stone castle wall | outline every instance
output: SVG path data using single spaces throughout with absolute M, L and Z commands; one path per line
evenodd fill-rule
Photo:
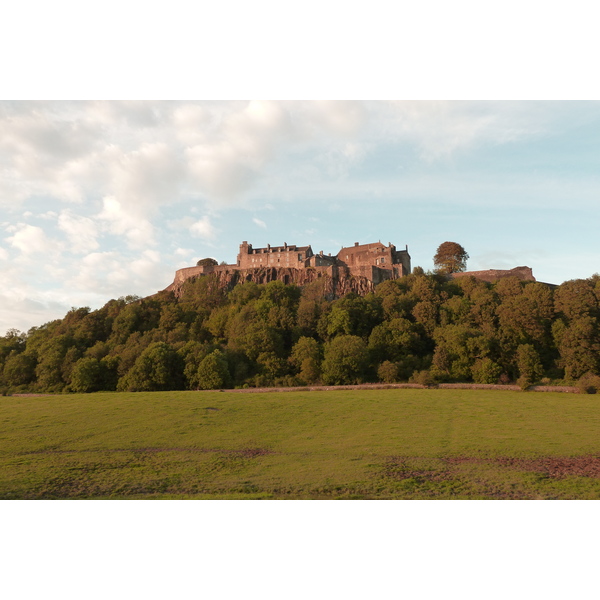
M 496 270 L 494 269 L 478 271 L 469 271 L 450 274 L 452 278 L 458 278 L 472 276 L 474 277 L 490 283 L 494 283 L 503 278 L 510 277 L 516 277 L 523 281 L 536 281 L 531 268 L 526 266 L 521 266 L 508 270 Z

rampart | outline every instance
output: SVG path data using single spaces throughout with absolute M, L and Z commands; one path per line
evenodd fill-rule
M 494 269 L 478 271 L 470 271 L 454 273 L 450 274 L 452 278 L 458 278 L 471 276 L 490 283 L 494 283 L 501 279 L 508 277 L 515 277 L 523 281 L 536 281 L 531 268 L 526 266 L 520 266 L 509 270 L 496 270 Z

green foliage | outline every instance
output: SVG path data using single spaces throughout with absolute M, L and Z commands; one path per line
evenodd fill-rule
M 86 357 L 79 360 L 75 365 L 71 374 L 71 382 L 70 386 L 71 390 L 75 392 L 86 393 L 96 391 L 102 388 L 102 373 L 101 362 L 96 358 Z
M 212 389 L 218 389 L 230 387 L 231 383 L 231 376 L 229 372 L 227 361 L 223 352 L 217 349 L 205 357 L 199 364 L 197 380 L 199 389 L 207 390 Z
M 18 352 L 14 349 L 5 360 L 2 376 L 3 382 L 9 386 L 20 386 L 29 384 L 35 379 L 36 359 L 34 354 L 27 352 Z
M 577 383 L 577 387 L 580 393 L 585 394 L 596 394 L 600 389 L 600 376 L 589 372 L 580 377 Z
M 367 371 L 369 363 L 368 349 L 364 341 L 359 336 L 345 335 L 340 335 L 325 345 L 322 367 L 322 378 L 324 383 L 328 385 L 337 385 L 361 383 L 367 378 Z
M 384 361 L 379 367 L 377 373 L 379 380 L 385 383 L 394 383 L 398 381 L 399 375 L 399 370 L 398 365 L 392 362 L 388 361 Z
M 440 273 L 454 273 L 466 270 L 466 262 L 469 256 L 465 249 L 459 244 L 455 242 L 450 242 L 446 241 L 439 246 L 433 258 L 434 264 Z
M 533 346 L 529 344 L 518 345 L 517 352 L 517 367 L 520 375 L 518 383 L 522 388 L 524 388 L 532 384 L 540 379 L 543 373 L 543 369 L 540 360 L 539 355 Z
M 409 378 L 409 382 L 428 387 L 435 384 L 436 381 L 432 374 L 427 370 L 423 370 L 419 371 L 415 371 L 411 377 Z
M 478 359 L 471 368 L 473 380 L 475 383 L 486 384 L 495 384 L 497 383 L 502 371 L 501 367 L 488 357 L 482 359 Z
M 215 259 L 211 258 L 205 258 L 197 261 L 196 265 L 205 267 L 210 266 L 214 266 L 218 265 L 218 263 Z
M 295 366 L 298 372 L 298 377 L 304 384 L 313 384 L 319 381 L 321 373 L 321 348 L 319 344 L 315 339 L 307 337 L 301 337 L 293 347 L 290 358 L 290 363 Z
M 163 342 L 151 343 L 140 355 L 131 370 L 118 380 L 117 391 L 151 391 L 175 389 L 182 389 L 184 385 L 183 369 L 184 365 L 180 355 L 169 345 Z
M 226 361 L 231 385 L 243 387 L 383 380 L 405 381 L 416 372 L 425 372 L 437 381 L 495 382 L 499 377 L 513 382 L 519 377 L 524 387 L 546 377 L 576 381 L 586 374 L 600 375 L 600 277 L 566 282 L 554 290 L 543 284 L 505 277 L 493 285 L 470 277 L 453 280 L 415 268 L 412 275 L 378 284 L 374 292 L 363 297 L 352 294 L 333 300 L 328 295 L 328 278 L 319 278 L 301 289 L 275 280 L 267 284 L 240 283 L 227 290 L 213 274 L 186 281 L 179 296 L 162 292 L 146 299 L 128 297 L 112 300 L 99 310 L 90 311 L 87 307 L 71 309 L 64 318 L 33 328 L 26 334 L 11 329 L 0 341 L 0 385 L 25 391 L 115 390 L 118 380 L 120 389 L 200 388 L 199 365 L 216 350 L 222 353 L 218 362 Z

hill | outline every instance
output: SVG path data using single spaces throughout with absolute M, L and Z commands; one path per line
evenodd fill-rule
M 331 283 L 326 274 L 301 287 L 278 280 L 261 284 L 251 281 L 225 286 L 218 272 L 184 280 L 177 293 L 168 290 L 147 298 L 127 297 L 109 301 L 102 309 L 74 308 L 63 318 L 23 333 L 12 330 L 0 339 L 0 389 L 6 392 L 84 392 L 104 390 L 138 391 L 304 385 L 319 382 L 330 385 L 375 381 L 466 382 L 488 383 L 518 381 L 523 387 L 545 379 L 574 381 L 582 378 L 600 375 L 600 277 L 568 281 L 554 289 L 544 284 L 508 276 L 492 284 L 469 276 L 452 280 L 416 269 L 410 275 L 384 281 L 363 295 L 350 292 L 338 298 L 331 296 Z

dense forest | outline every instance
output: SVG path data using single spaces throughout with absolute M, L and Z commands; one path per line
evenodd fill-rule
M 418 266 L 411 275 L 383 283 L 365 297 L 350 294 L 335 300 L 325 299 L 322 279 L 302 288 L 276 281 L 261 285 L 249 282 L 227 290 L 219 288 L 210 274 L 186 282 L 179 297 L 165 292 L 143 299 L 131 296 L 109 301 L 102 309 L 74 308 L 64 317 L 23 333 L 11 329 L 0 341 L 0 389 L 3 393 L 30 392 L 89 392 L 101 390 L 135 391 L 305 385 L 411 381 L 428 384 L 438 382 L 519 383 L 523 389 L 536 382 L 571 382 L 600 375 L 600 276 L 568 281 L 553 289 L 545 284 L 505 278 L 493 285 L 470 277 L 452 280 L 441 274 L 424 273 Z

